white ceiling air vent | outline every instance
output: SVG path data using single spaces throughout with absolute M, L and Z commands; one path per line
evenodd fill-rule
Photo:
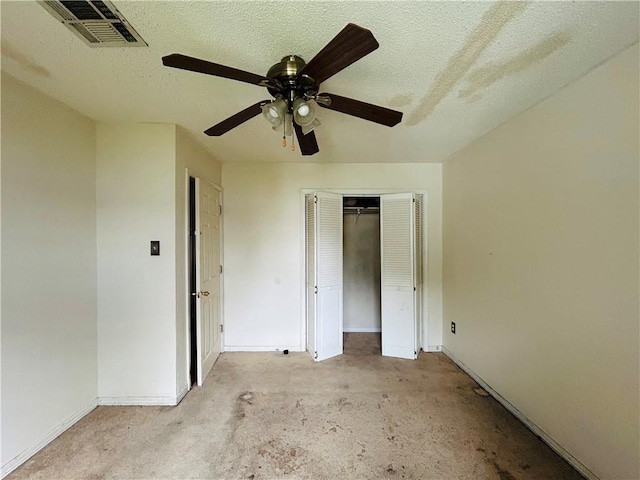
M 79 37 L 87 44 L 92 47 L 116 47 L 147 46 L 147 44 L 110 1 L 77 1 L 55 0 L 46 0 L 39 2 L 47 11 Z

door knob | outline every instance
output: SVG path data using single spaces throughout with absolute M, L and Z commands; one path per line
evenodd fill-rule
M 192 296 L 196 296 L 197 298 L 209 296 L 210 293 L 207 291 L 202 291 L 200 292 L 195 292 L 191 293 Z

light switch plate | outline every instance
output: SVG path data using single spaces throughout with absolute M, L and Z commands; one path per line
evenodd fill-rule
M 159 256 L 160 254 L 160 241 L 151 241 L 150 244 L 150 254 L 153 256 Z

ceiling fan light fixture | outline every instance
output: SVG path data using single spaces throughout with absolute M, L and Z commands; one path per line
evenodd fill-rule
M 294 100 L 293 105 L 293 113 L 295 122 L 302 127 L 308 126 L 312 124 L 316 120 L 317 106 L 313 100 L 305 100 L 299 97 Z
M 261 100 L 204 131 L 207 136 L 220 136 L 262 113 L 275 130 L 283 133 L 283 146 L 286 146 L 286 136 L 296 136 L 290 140 L 293 151 L 296 138 L 302 155 L 307 156 L 317 154 L 319 149 L 313 130 L 321 123 L 316 117 L 318 106 L 390 127 L 398 124 L 402 119 L 402 112 L 329 93 L 318 93 L 320 85 L 326 80 L 377 49 L 379 45 L 371 32 L 365 28 L 350 23 L 307 63 L 297 55 L 288 55 L 269 69 L 266 76 L 260 75 L 204 60 L 175 53 L 161 57 L 165 66 L 234 80 L 266 88 L 274 100 Z M 61 2 L 66 4 L 87 2 Z M 48 0 L 44 3 L 55 3 Z
M 308 103 L 302 98 L 299 97 L 295 99 L 294 104 L 294 110 L 298 116 L 305 117 L 311 112 L 311 109 Z
M 268 107 L 268 115 L 271 117 L 275 118 L 279 118 L 280 116 L 277 110 L 274 106 L 273 107 L 272 105 Z
M 302 116 L 306 116 L 309 114 L 310 110 L 309 106 L 306 104 L 302 104 L 297 110 L 298 115 Z
M 262 106 L 262 111 L 264 118 L 276 127 L 282 124 L 285 115 L 287 111 L 287 104 L 285 100 L 280 97 L 272 102 L 266 104 Z

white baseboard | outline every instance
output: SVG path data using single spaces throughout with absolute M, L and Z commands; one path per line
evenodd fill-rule
M 183 389 L 177 396 L 175 405 L 178 405 L 190 390 L 189 386 L 188 385 L 183 388 Z
M 271 345 L 224 345 L 224 352 L 277 352 L 277 351 L 281 352 L 286 349 L 292 352 L 302 352 L 306 350 L 299 345 L 293 346 Z
M 594 473 L 578 460 L 559 444 L 543 430 L 521 412 L 513 405 L 498 393 L 481 378 L 461 361 L 451 352 L 446 347 L 442 347 L 442 352 L 471 377 L 486 391 L 518 419 L 537 436 L 559 455 L 571 465 L 588 480 L 600 480 Z
M 443 347 L 441 346 L 443 345 L 429 345 L 425 348 L 423 348 L 423 351 L 426 352 L 441 352 Z
M 98 404 L 97 399 L 93 399 L 88 403 L 51 430 L 44 436 L 1 467 L 0 472 L 0 478 L 3 478 L 24 463 L 30 458 L 37 453 L 74 424 L 93 410 L 95 409 Z
M 343 333 L 379 333 L 381 332 L 381 328 L 379 327 L 347 327 L 343 328 Z
M 186 391 L 177 396 L 103 396 L 98 398 L 98 405 L 103 406 L 175 406 L 182 398 L 186 393 Z

